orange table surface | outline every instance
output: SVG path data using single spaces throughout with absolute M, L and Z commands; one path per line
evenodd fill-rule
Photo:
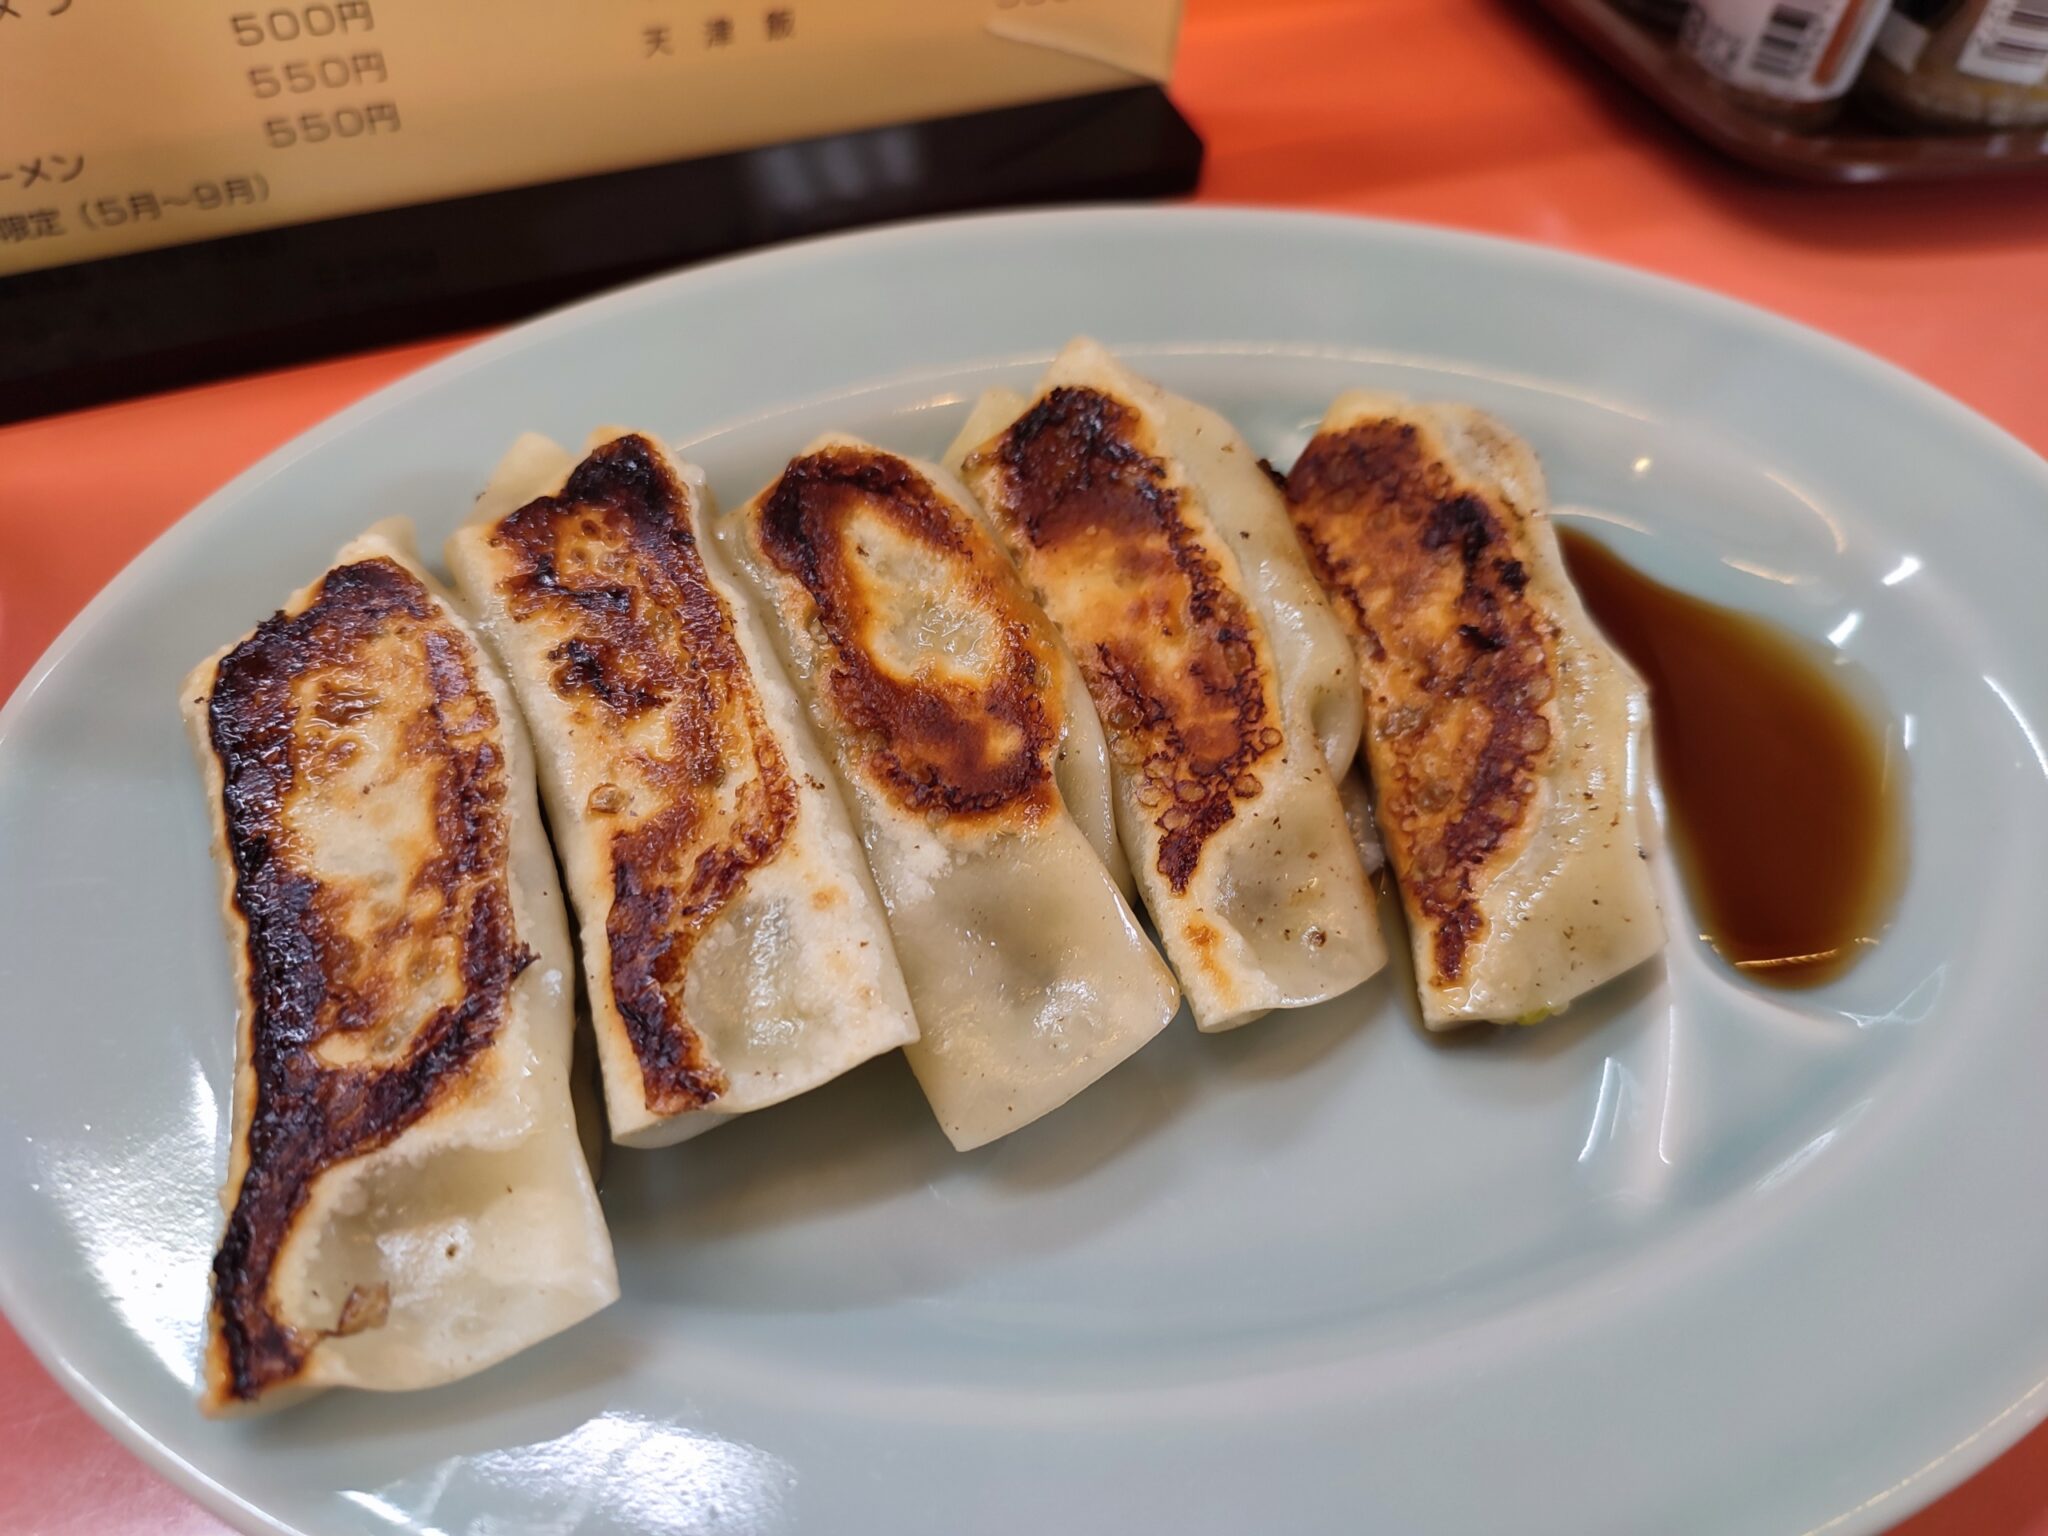
M 1849 339 L 1951 392 L 2040 451 L 2048 437 L 2048 180 L 1931 187 L 1817 189 L 1765 182 L 1694 147 L 1518 0 L 1189 0 L 1174 93 L 1210 145 L 1202 199 L 1340 210 L 1485 230 L 1622 261 L 1733 294 Z M 0 694 L 8 693 L 72 614 L 153 536 L 237 471 L 352 400 L 460 345 L 458 338 L 313 365 L 0 429 Z M 73 1405 L 4 1324 L 0 1328 L 0 1531 L 75 1536 L 208 1536 L 225 1528 L 132 1458 Z M 1897 1527 L 1902 1536 L 2048 1536 L 2048 1429 L 2044 1427 L 1966 1484 Z

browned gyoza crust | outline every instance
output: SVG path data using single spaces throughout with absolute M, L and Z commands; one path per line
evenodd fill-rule
M 685 492 L 645 438 L 626 434 L 598 447 L 576 467 L 559 494 L 535 500 L 502 520 L 490 542 L 517 563 L 498 588 L 514 621 L 541 627 L 553 637 L 551 688 L 570 710 L 571 728 L 600 742 L 623 742 L 621 784 L 600 786 L 586 809 L 613 822 L 609 850 L 614 896 L 606 921 L 612 995 L 641 1069 L 647 1108 L 664 1116 L 708 1105 L 726 1091 L 727 1081 L 683 1011 L 683 980 L 694 948 L 745 886 L 749 872 L 776 856 L 797 816 L 797 796 L 784 755 L 771 733 L 724 603 L 712 587 L 682 510 Z
M 1284 481 L 1285 500 L 1317 573 L 1357 642 L 1368 693 L 1367 748 L 1387 850 L 1414 903 L 1433 924 L 1434 985 L 1448 988 L 1464 981 L 1467 953 L 1486 925 L 1477 901 L 1488 877 L 1509 863 L 1528 836 L 1532 802 L 1554 747 L 1545 707 L 1559 683 L 1555 626 L 1525 595 L 1529 577 L 1511 516 L 1424 448 L 1414 424 L 1386 418 L 1315 436 Z
M 804 585 L 831 653 L 822 690 L 841 726 L 863 748 L 856 758 L 866 776 L 900 806 L 958 824 L 992 827 L 1006 821 L 1030 824 L 1056 806 L 1051 766 L 1060 728 L 1053 704 L 1058 657 L 1000 555 L 906 461 L 876 450 L 834 446 L 793 461 L 763 499 L 758 539 L 766 559 Z M 862 551 L 852 547 L 854 518 L 861 513 L 882 519 L 919 545 L 942 569 L 950 602 L 973 605 L 986 619 L 997 659 L 987 675 L 968 680 L 929 670 L 908 677 L 888 664 L 876 636 L 890 617 L 876 610 L 861 581 Z
M 479 677 L 476 651 L 417 578 L 393 561 L 374 557 L 330 571 L 305 611 L 269 618 L 220 661 L 208 707 L 208 735 L 222 772 L 225 837 L 233 874 L 232 904 L 246 925 L 253 1089 L 245 1170 L 214 1265 L 214 1307 L 231 1397 L 248 1402 L 297 1374 L 314 1344 L 274 1314 L 269 1298 L 273 1267 L 316 1178 L 338 1164 L 384 1146 L 438 1105 L 462 1096 L 468 1070 L 499 1033 L 512 983 L 534 958 L 514 929 L 507 856 L 507 770 L 497 709 Z M 432 786 L 431 835 L 414 853 L 402 900 L 379 908 L 391 914 L 364 933 L 365 892 L 306 866 L 289 815 L 297 797 L 318 794 L 322 779 L 349 771 L 361 739 L 351 727 L 373 721 Z M 452 983 L 454 997 L 401 1039 L 391 1035 L 423 967 Z
M 1157 834 L 1156 868 L 1177 896 L 1188 891 L 1209 840 L 1235 816 L 1233 801 L 1259 794 L 1258 765 L 1282 746 L 1270 663 L 1245 602 L 1220 576 L 1219 562 L 1184 515 L 1164 465 L 1137 444 L 1138 417 L 1130 407 L 1093 389 L 1055 387 L 967 466 L 971 472 L 993 461 L 1002 471 L 990 510 L 1008 529 L 1022 569 L 1068 642 L 1108 732 L 1109 748 L 1138 787 L 1135 795 Z

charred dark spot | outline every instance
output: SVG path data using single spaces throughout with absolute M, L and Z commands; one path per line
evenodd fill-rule
M 1358 644 L 1371 718 L 1367 748 L 1390 859 L 1412 908 L 1431 920 L 1436 985 L 1454 985 L 1462 979 L 1467 951 L 1485 928 L 1476 900 L 1502 854 L 1525 830 L 1538 775 L 1553 748 L 1546 703 L 1555 692 L 1555 634 L 1549 619 L 1527 599 L 1527 566 L 1513 554 L 1512 518 L 1424 449 L 1415 425 L 1388 418 L 1317 435 L 1288 475 L 1285 500 L 1310 561 Z
M 633 609 L 633 593 L 624 586 L 601 585 L 567 590 L 566 596 L 579 607 L 593 613 L 610 614 L 629 614 Z M 594 521 L 578 525 L 586 536 L 595 537 L 601 533 L 601 528 Z
M 268 1294 L 275 1261 L 316 1179 L 330 1167 L 383 1147 L 453 1092 L 498 1033 L 511 985 L 534 957 L 514 930 L 508 885 L 504 772 L 495 706 L 476 677 L 474 651 L 414 575 L 381 557 L 331 570 L 304 612 L 269 618 L 220 662 L 208 707 L 209 738 L 224 775 L 222 804 L 236 910 L 244 923 L 252 1009 L 250 1053 L 256 1083 L 248 1133 L 248 1162 L 213 1267 L 213 1303 L 230 1397 L 246 1401 L 297 1375 L 314 1343 L 277 1317 Z M 432 916 L 402 920 L 407 931 L 426 923 L 457 957 L 461 998 L 424 1021 L 393 1059 L 346 1068 L 328 1066 L 316 1049 L 330 1033 L 370 1029 L 387 1017 L 407 978 L 391 976 L 383 947 L 358 945 L 344 930 L 348 893 L 297 863 L 286 830 L 286 809 L 306 773 L 309 726 L 294 698 L 295 684 L 310 678 L 315 699 L 334 699 L 325 675 L 343 673 L 373 650 L 403 656 L 418 682 L 400 697 L 356 700 L 343 712 L 350 723 L 373 711 L 408 711 L 397 734 L 405 753 L 434 772 L 433 852 L 412 874 L 412 890 L 433 893 Z M 335 717 L 315 706 L 306 715 L 328 727 Z
M 614 647 L 601 648 L 579 637 L 565 642 L 548 652 L 548 659 L 559 663 L 552 679 L 556 691 L 565 695 L 578 692 L 589 694 L 619 715 L 634 715 L 659 706 L 663 697 L 641 679 L 634 678 Z
M 1165 466 L 1136 443 L 1137 415 L 1119 401 L 1090 389 L 1058 388 L 1049 392 L 1013 424 L 994 450 L 1010 481 L 1004 510 L 1029 544 L 1043 549 L 1076 537 L 1105 533 L 1137 536 L 1161 531 L 1178 521 L 1178 494 L 1169 484 Z
M 837 446 L 793 461 L 764 496 L 756 536 L 766 559 L 803 585 L 833 651 L 824 691 L 848 735 L 870 741 L 864 769 L 895 798 L 909 808 L 956 818 L 990 818 L 1014 807 L 1033 817 L 1051 802 L 1051 763 L 1058 736 L 1057 709 L 1048 698 L 1057 658 L 1016 577 L 986 534 L 907 462 L 877 450 Z M 877 660 L 871 636 L 885 618 L 872 607 L 861 577 L 864 554 L 850 532 L 862 514 L 887 521 L 948 569 L 949 599 L 972 602 L 991 627 L 997 659 L 989 675 L 971 682 L 927 675 L 901 676 Z M 917 601 L 918 593 L 900 593 L 897 601 Z
M 1059 387 L 1048 392 L 967 467 L 982 485 L 984 502 L 1005 528 L 1018 560 L 1073 649 L 1120 767 L 1133 781 L 1156 842 L 1155 866 L 1177 895 L 1187 891 L 1209 840 L 1234 817 L 1239 784 L 1259 782 L 1250 770 L 1284 743 L 1269 696 L 1270 671 L 1256 619 L 1223 575 L 1224 558 L 1205 546 L 1165 465 L 1138 441 L 1142 423 L 1131 407 L 1096 390 Z
M 606 919 L 611 997 L 638 1060 L 646 1105 L 657 1115 L 702 1108 L 723 1094 L 728 1084 L 682 1009 L 689 960 L 711 925 L 738 895 L 751 871 L 776 856 L 796 815 L 796 793 L 783 753 L 769 728 L 725 603 L 710 583 L 687 516 L 687 493 L 648 440 L 629 434 L 599 446 L 574 469 L 559 496 L 538 499 L 501 520 L 490 541 L 514 562 L 499 584 L 513 620 L 563 636 L 546 654 L 557 665 L 550 684 L 566 702 L 598 706 L 586 722 L 596 735 L 659 710 L 664 748 L 621 751 L 620 771 L 641 787 L 634 796 L 613 783 L 591 813 L 610 816 L 635 804 L 610 837 L 614 897 Z
M 1286 476 L 1267 458 L 1262 456 L 1257 461 L 1258 467 L 1276 489 L 1284 491 L 1286 484 Z
M 1467 567 L 1475 565 L 1494 537 L 1496 530 L 1492 514 L 1481 499 L 1468 494 L 1433 503 L 1422 528 L 1422 548 L 1434 552 L 1455 546 Z

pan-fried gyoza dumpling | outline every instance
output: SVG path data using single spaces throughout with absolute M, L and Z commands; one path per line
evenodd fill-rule
M 1408 918 L 1425 1021 L 1434 1028 L 1478 1020 L 1524 1021 L 1542 1017 L 1658 952 L 1664 935 L 1645 855 L 1638 779 L 1648 707 L 1641 683 L 1588 619 L 1562 563 L 1538 460 L 1526 444 L 1479 411 L 1354 392 L 1337 399 L 1285 481 L 1294 526 L 1357 644 L 1369 716 L 1364 757 L 1373 779 L 1378 820 Z
M 467 626 L 417 564 L 406 524 L 383 524 L 344 548 L 330 570 L 252 632 L 193 671 L 181 696 L 211 805 L 239 1005 L 226 1223 L 213 1271 L 203 1402 L 213 1412 L 277 1402 L 318 1387 L 420 1388 L 468 1375 L 577 1322 L 617 1297 L 613 1254 L 577 1135 L 570 1099 L 573 971 L 560 893 L 537 807 L 530 750 L 510 693 Z
M 1134 376 L 1097 344 L 1080 339 L 1061 352 L 1029 400 L 1003 392 L 983 398 L 949 453 L 1079 664 L 1107 735 L 1116 775 L 1118 824 L 1143 897 L 1201 1028 L 1212 1031 L 1344 993 L 1380 969 L 1387 957 L 1371 894 L 1347 828 L 1336 784 L 1355 752 L 1361 722 L 1355 667 L 1341 627 L 1305 565 L 1274 487 L 1244 442 L 1222 418 Z
M 765 632 L 700 537 L 711 506 L 702 474 L 641 434 L 599 432 L 579 464 L 543 438 L 522 438 L 446 552 L 462 592 L 507 670 L 534 736 L 548 817 L 581 927 L 585 975 L 614 1138 L 629 1145 L 660 1145 L 807 1090 L 917 1037 L 917 1026 L 858 839 Z
M 1138 1049 L 1173 1016 L 1179 994 L 1119 892 L 1107 862 L 1116 859 L 1101 734 L 1068 658 L 958 485 L 940 471 L 843 437 L 817 441 L 768 488 L 721 522 L 719 535 L 778 624 L 790 676 L 807 700 L 859 819 L 924 1035 L 905 1052 L 947 1136 L 963 1150 L 1004 1135 L 1057 1107 Z

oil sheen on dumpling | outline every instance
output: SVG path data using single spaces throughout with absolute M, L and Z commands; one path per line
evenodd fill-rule
M 1664 935 L 1645 854 L 1639 778 L 1648 706 L 1642 684 L 1589 621 L 1562 564 L 1540 467 L 1526 443 L 1470 407 L 1412 404 L 1396 397 L 1354 393 L 1338 398 L 1287 477 L 1284 491 L 1295 526 L 1359 653 L 1368 717 L 1364 758 L 1372 776 L 1378 820 L 1407 914 L 1425 1021 L 1431 1026 L 1539 1019 L 1659 951 Z
M 503 660 L 533 733 L 549 820 L 581 929 L 585 976 L 614 1138 L 631 1145 L 659 1145 L 803 1092 L 917 1037 L 916 1023 L 857 835 L 765 633 L 700 536 L 710 503 L 702 475 L 639 433 L 599 432 L 578 464 L 544 438 L 521 439 L 446 554 L 485 637 Z
M 202 1402 L 211 1413 L 276 1403 L 318 1387 L 423 1388 L 466 1376 L 579 1321 L 617 1297 L 612 1250 L 579 1142 L 570 1099 L 573 971 L 561 899 L 536 800 L 530 751 L 509 690 L 470 630 L 414 559 L 409 526 L 387 523 L 346 547 L 326 574 L 187 678 L 181 700 L 211 804 L 239 1006 L 226 1224 L 214 1266 Z
M 1102 738 L 1070 661 L 958 485 L 940 471 L 846 437 L 817 441 L 768 488 L 721 522 L 721 537 L 778 623 L 789 674 L 807 700 L 856 811 L 924 1035 L 905 1052 L 947 1136 L 962 1150 L 999 1138 L 1055 1108 L 1145 1044 L 1174 1014 L 1179 994 L 1119 892 L 1107 862 L 1115 858 Z
M 1303 560 L 1274 487 L 1244 442 L 1222 418 L 1134 376 L 1096 343 L 1080 339 L 1061 352 L 1028 401 L 1006 392 L 983 398 L 949 453 L 1079 664 L 1108 737 L 1116 777 L 1118 822 L 1139 888 L 1201 1028 L 1213 1031 L 1345 993 L 1381 968 L 1387 957 L 1371 892 L 1346 825 L 1336 783 L 1355 752 L 1361 722 L 1355 665 L 1343 632 Z

